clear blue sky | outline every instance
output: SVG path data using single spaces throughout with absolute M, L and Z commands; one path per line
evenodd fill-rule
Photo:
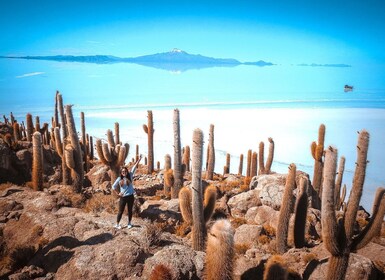
M 0 55 L 49 55 L 64 54 L 83 55 L 106 54 L 124 57 L 129 57 L 168 51 L 175 47 L 191 53 L 224 58 L 233 58 L 243 61 L 253 61 L 261 59 L 278 63 L 345 63 L 349 64 L 364 63 L 385 63 L 385 0 L 318 1 L 308 0 L 274 0 L 203 1 L 199 0 L 191 1 L 182 0 L 178 1 L 123 1 L 109 0 L 105 1 L 73 0 L 60 1 L 44 0 L 0 0 Z

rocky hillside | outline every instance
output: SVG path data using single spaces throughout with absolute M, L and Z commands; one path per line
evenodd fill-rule
M 326 279 L 331 254 L 323 238 L 321 210 L 311 207 L 311 188 L 306 188 L 305 212 L 303 230 L 303 241 L 299 242 L 296 222 L 299 199 L 303 194 L 301 188 L 303 180 L 310 181 L 309 175 L 300 171 L 278 174 L 271 172 L 250 178 L 233 174 L 214 174 L 213 180 L 202 180 L 203 190 L 214 189 L 216 194 L 211 217 L 205 225 L 207 232 L 206 245 L 203 250 L 194 250 L 194 225 L 186 221 L 183 198 L 171 198 L 165 189 L 169 179 L 166 170 L 158 169 L 147 175 L 147 165 L 140 165 L 134 179 L 137 193 L 135 203 L 134 227 L 130 229 L 125 228 L 118 230 L 113 227 L 116 219 L 118 199 L 111 191 L 111 177 L 110 168 L 95 158 L 89 162 L 89 171 L 85 173 L 82 191 L 78 192 L 72 185 L 62 185 L 61 157 L 50 145 L 43 145 L 44 167 L 44 188 L 39 192 L 32 188 L 33 143 L 27 141 L 7 142 L 5 136 L 0 141 L 0 253 L 0 279 L 230 279 L 261 279 L 277 279 L 269 274 L 278 266 L 284 279 Z M 385 227 L 383 222 L 381 232 L 363 247 L 350 253 L 346 279 L 385 279 Z M 362 208 L 357 213 L 354 229 L 355 236 L 365 229 L 373 217 Z M 287 230 L 282 229 L 282 214 L 289 200 L 297 203 L 289 213 Z M 192 189 L 192 173 L 186 170 L 183 177 L 183 186 Z M 1 130 L 4 136 L 10 128 L 3 124 Z M 345 210 L 336 210 L 337 217 L 343 217 Z M 205 210 L 209 203 L 205 197 L 204 204 Z M 291 188 L 289 199 L 285 193 Z M 123 226 L 127 218 L 124 213 Z

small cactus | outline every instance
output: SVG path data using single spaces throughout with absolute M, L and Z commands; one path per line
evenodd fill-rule
M 264 174 L 270 174 L 271 172 L 271 168 L 274 156 L 274 147 L 275 147 L 273 139 L 270 137 L 268 138 L 269 144 L 269 150 L 268 157 L 265 165 L 264 156 L 264 142 L 261 141 L 259 145 L 259 152 L 258 157 L 259 157 L 258 161 L 259 165 L 259 171 L 258 173 L 259 175 Z
M 311 148 L 311 153 L 315 161 L 314 164 L 314 169 L 312 185 L 316 195 L 312 199 L 312 207 L 320 210 L 320 200 L 322 196 L 322 188 L 321 190 L 322 184 L 323 165 L 324 167 L 323 158 L 324 151 L 325 129 L 325 125 L 321 124 L 318 131 L 318 143 L 312 141 Z
M 307 177 L 303 176 L 300 179 L 297 196 L 295 208 L 294 233 L 294 243 L 296 248 L 301 248 L 305 246 L 305 232 L 307 216 L 308 202 L 308 197 L 307 193 L 308 189 L 308 181 Z
M 253 177 L 257 175 L 258 163 L 258 155 L 255 151 L 254 153 L 253 151 L 251 161 L 250 176 L 248 177 Z
M 244 155 L 242 154 L 240 154 L 240 158 L 238 171 L 238 175 L 241 176 L 243 172 L 243 161 Z

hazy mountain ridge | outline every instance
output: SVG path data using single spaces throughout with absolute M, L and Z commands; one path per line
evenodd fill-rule
M 145 66 L 172 71 L 186 71 L 192 69 L 199 69 L 211 67 L 232 67 L 240 65 L 270 66 L 275 64 L 261 60 L 254 62 L 241 62 L 232 58 L 217 58 L 205 56 L 198 54 L 190 54 L 184 51 L 177 49 L 171 50 L 173 51 L 141 56 L 124 58 L 108 55 L 95 55 L 83 56 L 66 55 L 44 56 L 0 56 L 0 58 L 25 59 L 36 60 L 46 60 L 64 62 L 96 63 L 99 64 L 126 63 L 133 63 Z

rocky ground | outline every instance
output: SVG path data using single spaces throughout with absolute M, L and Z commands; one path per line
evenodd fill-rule
M 117 211 L 117 198 L 112 193 L 108 168 L 94 160 L 92 169 L 86 174 L 86 187 L 81 194 L 74 193 L 72 187 L 60 184 L 60 161 L 53 150 L 44 149 L 46 185 L 43 191 L 34 191 L 27 185 L 30 179 L 31 143 L 22 143 L 16 152 L 0 141 L 0 177 L 4 183 L 0 185 L 0 279 L 149 279 L 155 266 L 162 263 L 171 271 L 174 279 L 204 279 L 206 252 L 192 250 L 190 228 L 184 224 L 180 211 L 178 199 L 168 199 L 163 194 L 163 171 L 159 170 L 150 175 L 146 174 L 147 166 L 140 166 L 135 181 L 137 192 L 135 207 L 134 228 L 117 230 L 113 227 Z M 242 175 L 216 175 L 214 181 L 203 181 L 203 186 L 214 185 L 217 189 L 216 209 L 211 221 L 207 225 L 209 231 L 215 219 L 229 219 L 234 231 L 235 256 L 233 260 L 234 279 L 262 279 L 265 264 L 269 258 L 277 254 L 275 250 L 276 232 L 280 207 L 287 174 L 256 175 L 249 184 Z M 282 256 L 289 274 L 289 279 L 326 279 L 327 260 L 330 254 L 324 247 L 321 230 L 320 211 L 309 207 L 307 214 L 306 248 L 294 248 L 292 235 L 289 230 L 288 242 L 290 247 Z M 365 247 L 351 254 L 346 279 L 385 279 L 385 229 L 384 224 L 380 235 Z M 370 219 L 370 215 L 363 208 L 357 215 L 364 220 Z M 190 183 L 190 173 L 185 174 L 185 186 Z M 298 171 L 296 176 L 303 176 L 302 172 Z M 293 229 L 293 220 L 289 226 Z M 121 221 L 126 221 L 125 215 Z

